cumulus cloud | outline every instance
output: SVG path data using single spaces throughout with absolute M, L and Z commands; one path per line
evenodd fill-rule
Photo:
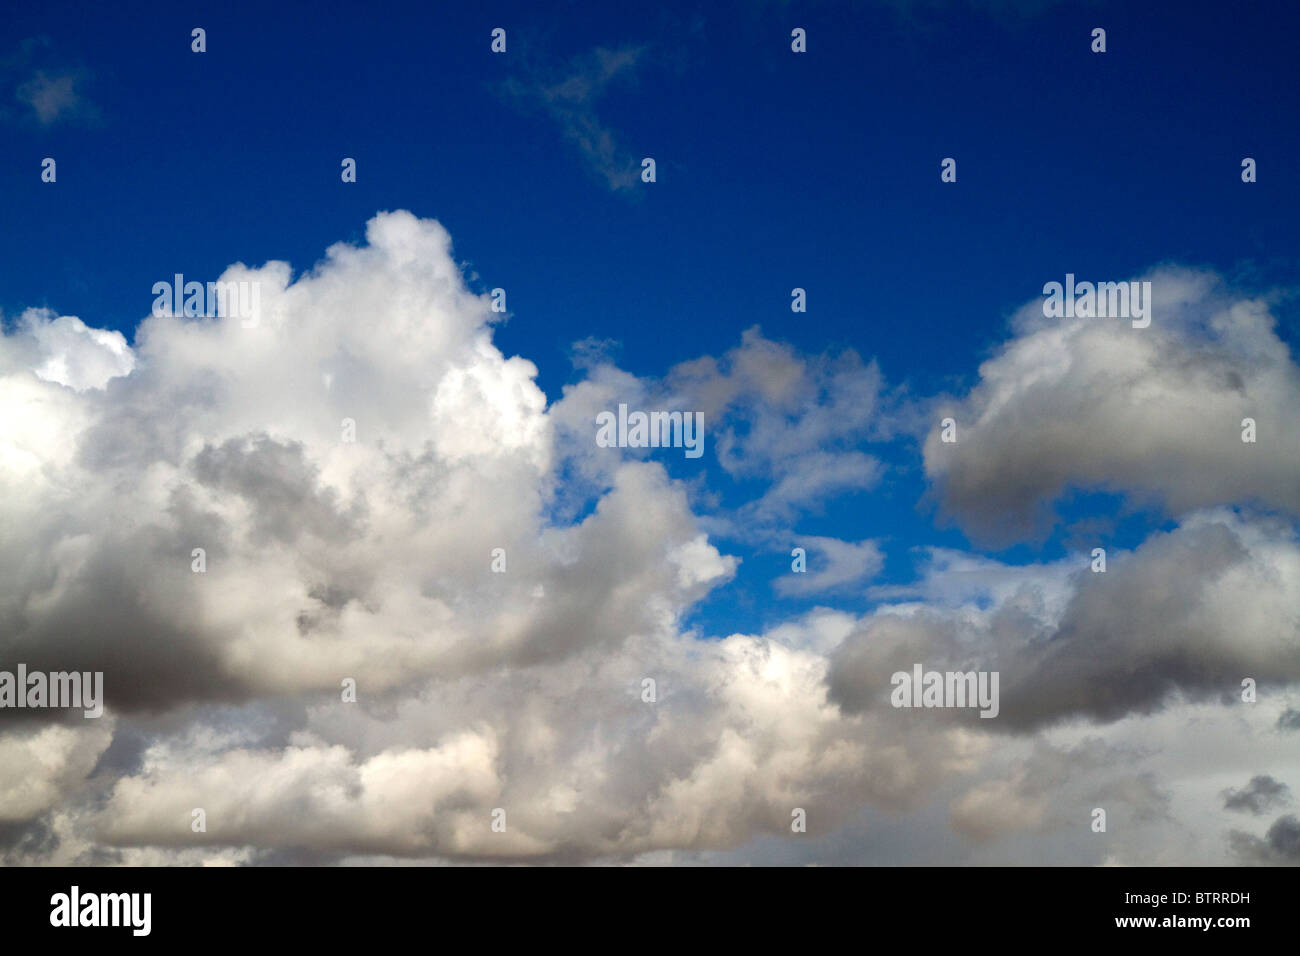
M 564 859 L 632 856 L 653 850 L 737 846 L 761 832 L 788 832 L 792 807 L 804 807 L 815 830 L 825 832 L 859 800 L 907 807 L 941 776 L 954 748 L 943 733 L 934 734 L 921 761 L 883 743 L 866 721 L 843 722 L 825 700 L 819 655 L 739 634 L 718 643 L 636 641 L 623 656 L 593 654 L 541 666 L 522 676 L 505 673 L 441 684 L 426 696 L 398 701 L 395 712 L 342 713 L 337 705 L 317 707 L 287 747 L 261 749 L 201 739 L 151 748 L 140 773 L 120 780 L 93 825 L 113 845 L 248 845 L 285 850 L 303 847 L 345 853 L 464 859 Z M 208 811 L 208 833 L 196 837 L 188 827 L 192 806 Z M 657 701 L 650 705 L 641 696 L 642 674 L 657 679 Z M 489 812 L 496 807 L 506 810 L 506 832 L 492 832 Z
M 1179 515 L 1210 506 L 1248 501 L 1300 515 L 1300 434 L 1290 425 L 1300 404 L 1300 370 L 1277 333 L 1267 300 L 1232 294 L 1211 274 L 1168 268 L 1143 277 L 1152 283 L 1152 319 L 1147 329 L 1116 318 L 1045 318 L 1041 299 L 1027 304 L 1013 319 L 1014 336 L 980 367 L 978 385 L 964 398 L 936 402 L 933 414 L 935 429 L 924 440 L 924 463 L 943 511 L 969 531 L 997 544 L 1037 535 L 1053 522 L 1052 504 L 1073 488 L 1125 493 Z M 945 416 L 957 422 L 957 442 L 943 443 L 937 424 Z M 1242 442 L 1243 419 L 1256 422 L 1257 442 Z
M 77 321 L 36 317 L 3 343 L 5 417 L 0 446 L 16 467 L 3 476 L 13 534 L 5 554 L 4 650 L 35 667 L 75 661 L 80 669 L 105 670 L 107 702 L 114 708 L 156 707 L 197 698 L 241 700 L 267 693 L 325 692 L 351 676 L 372 692 L 512 661 L 529 663 L 670 625 L 675 612 L 727 575 L 731 566 L 702 544 L 682 494 L 651 465 L 620 467 L 594 513 L 577 526 L 551 527 L 542 515 L 551 490 L 549 426 L 531 362 L 503 357 L 490 343 L 488 305 L 465 290 L 441 226 L 393 213 L 370 222 L 367 247 L 334 246 L 321 266 L 292 284 L 286 263 L 231 268 L 222 280 L 259 282 L 261 313 L 254 329 L 235 319 L 146 318 L 131 352 L 118 335 L 93 334 Z M 508 575 L 490 573 L 492 549 L 505 549 Z M 207 573 L 192 573 L 193 549 L 204 549 Z M 348 421 L 358 440 L 344 440 Z
M 1300 598 L 1300 539 L 1288 523 L 1251 522 L 1227 511 L 1194 515 L 1174 531 L 1154 535 L 1132 554 L 1114 557 L 1105 573 L 1091 573 L 1087 559 L 1078 557 L 1068 600 L 1062 603 L 1029 576 L 1010 595 L 1004 590 L 995 604 L 990 590 L 987 608 L 922 606 L 882 610 L 837 650 L 829 679 L 834 698 L 855 712 L 888 707 L 891 674 L 921 663 L 930 669 L 999 671 L 1001 708 L 997 729 L 1023 732 L 1073 718 L 1114 721 L 1133 713 L 1152 713 L 1177 700 L 1236 696 L 1245 677 L 1286 684 L 1300 680 L 1300 657 L 1295 654 Z
M 3 355 L 9 369 L 27 368 L 41 379 L 70 387 L 75 390 L 102 389 L 110 379 L 129 374 L 134 365 L 134 355 L 121 332 L 87 327 L 79 318 L 72 316 L 57 316 L 47 309 L 29 309 L 19 317 L 15 333 L 8 337 Z
M 755 633 L 704 634 L 691 614 L 739 565 L 711 536 L 720 525 L 760 540 L 833 497 L 870 487 L 882 468 L 865 446 L 895 437 L 881 372 L 851 353 L 807 357 L 752 330 L 722 358 L 698 357 L 647 380 L 616 368 L 605 346 L 582 349 L 584 376 L 548 407 L 532 364 L 493 345 L 490 300 L 469 292 L 441 225 L 397 211 L 370 220 L 364 245 L 337 244 L 296 280 L 287 262 L 231 266 L 221 280 L 261 283 L 256 319 L 148 316 L 133 341 L 50 311 L 26 311 L 0 339 L 0 657 L 43 670 L 103 670 L 107 712 L 98 723 L 44 711 L 4 712 L 0 740 L 0 856 L 8 863 L 235 864 L 372 860 L 642 860 L 657 853 L 746 853 L 760 835 L 789 836 L 793 810 L 806 811 L 810 841 L 859 825 L 863 809 L 946 814 L 953 834 L 982 854 L 1026 836 L 1069 832 L 1096 801 L 1159 833 L 1175 809 L 1162 782 L 1201 758 L 1178 752 L 1167 721 L 1197 719 L 1233 778 L 1201 788 L 1198 806 L 1218 812 L 1224 785 L 1262 771 L 1279 780 L 1289 771 L 1267 740 L 1250 771 L 1231 763 L 1243 743 L 1286 721 L 1276 700 L 1247 715 L 1233 697 L 1245 675 L 1267 688 L 1294 683 L 1300 552 L 1288 521 L 1248 509 L 1195 509 L 1094 576 L 1080 556 L 1018 566 L 949 548 L 926 551 L 919 580 L 870 590 L 879 607 L 863 616 L 818 608 Z M 703 410 L 720 474 L 758 493 L 709 517 L 706 482 L 676 480 L 658 456 L 594 445 L 594 413 L 618 405 Z M 1002 670 L 1001 717 L 991 721 L 888 707 L 889 674 L 914 662 Z M 862 590 L 884 564 L 881 543 L 812 535 L 808 575 L 782 575 L 773 587 L 789 595 Z M 1286 859 L 1286 826 L 1262 842 L 1217 840 L 1270 862 Z M 205 810 L 207 830 L 192 829 L 193 809 Z M 355 680 L 356 703 L 341 698 L 344 680 Z M 1067 844 L 1073 860 L 1100 852 Z M 1153 731 L 1164 747 L 1134 745 Z
M 789 345 L 766 338 L 757 327 L 744 331 L 739 344 L 719 357 L 704 356 L 677 364 L 660 379 L 638 378 L 618 368 L 608 356 L 609 349 L 583 351 L 584 379 L 565 388 L 562 399 L 551 409 L 551 417 L 563 438 L 565 453 L 576 460 L 579 474 L 597 479 L 609 458 L 592 451 L 593 420 L 599 412 L 625 403 L 631 408 L 687 410 L 703 415 L 710 456 L 735 483 L 760 486 L 761 494 L 713 518 L 713 526 L 741 537 L 759 537 L 778 527 L 784 534 L 790 523 L 842 495 L 868 491 L 879 483 L 885 466 L 863 447 L 895 437 L 896 422 L 887 409 L 884 379 L 876 363 L 863 361 L 854 351 L 803 357 Z

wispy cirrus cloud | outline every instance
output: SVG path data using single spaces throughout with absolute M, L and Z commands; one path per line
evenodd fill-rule
M 512 76 L 503 83 L 506 94 L 522 106 L 537 107 L 559 126 L 565 139 L 578 149 L 590 170 L 615 191 L 631 188 L 637 182 L 639 160 L 620 144 L 618 134 L 597 115 L 596 106 L 616 83 L 634 80 L 646 50 L 644 46 L 627 45 L 616 49 L 600 47 L 571 60 L 563 67 L 526 70 L 523 77 Z
M 37 70 L 29 79 L 19 85 L 15 93 L 16 98 L 30 107 L 41 125 L 48 126 L 60 121 L 79 119 L 98 119 L 98 110 L 81 92 L 86 76 L 82 71 L 74 71 L 50 73 L 44 70 Z
M 19 105 L 0 107 L 0 118 L 33 120 L 42 127 L 64 124 L 97 125 L 102 119 L 102 111 L 88 96 L 87 89 L 92 79 L 91 71 L 55 54 L 51 40 L 45 37 L 33 37 L 23 41 L 14 53 L 0 58 L 0 84 L 9 91 L 8 102 Z

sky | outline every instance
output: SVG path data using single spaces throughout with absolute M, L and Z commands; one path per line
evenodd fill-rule
M 104 672 L 105 715 L 0 711 L 0 854 L 7 863 L 531 862 L 1174 865 L 1300 863 L 1300 692 L 1300 368 L 1296 8 L 1288 3 L 1189 5 L 980 0 L 755 3 L 362 5 L 44 4 L 7 13 L 0 45 L 0 666 Z M 891 674 L 913 666 L 1000 673 L 999 715 L 891 707 Z M 702 415 L 703 450 L 601 446 L 598 416 L 619 406 Z M 1046 314 L 1045 283 L 1149 282 L 1150 319 Z M 194 318 L 157 311 L 155 283 L 184 279 L 256 283 L 255 315 Z

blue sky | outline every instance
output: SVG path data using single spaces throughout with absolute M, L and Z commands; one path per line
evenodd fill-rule
M 36 304 L 132 335 L 159 277 L 215 278 L 227 264 L 281 259 L 304 271 L 336 240 L 357 241 L 374 211 L 403 208 L 444 223 L 477 289 L 507 288 L 511 319 L 495 333 L 500 349 L 532 359 L 550 400 L 579 375 L 570 362 L 571 343 L 590 337 L 617 341 L 616 362 L 634 375 L 659 376 L 679 361 L 726 352 L 751 325 L 807 354 L 855 350 L 913 396 L 962 391 L 1006 332 L 1006 317 L 1055 276 L 1129 277 L 1165 261 L 1212 268 L 1255 290 L 1289 286 L 1295 274 L 1300 206 L 1293 169 L 1300 85 L 1291 42 L 1300 14 L 1288 4 L 1243 4 L 1174 17 L 1168 4 L 885 4 L 850 13 L 834 4 L 655 4 L 655 9 L 486 3 L 465 11 L 412 3 L 386 13 L 347 3 L 322 16 L 318 7 L 128 5 L 126 9 L 54 3 L 15 11 L 6 26 L 9 79 L 36 68 L 75 73 L 80 101 L 48 125 L 12 101 L 4 125 L 0 305 L 9 316 Z M 886 584 L 914 575 L 914 545 L 967 546 L 960 531 L 933 527 L 915 442 L 901 439 L 872 449 L 891 469 L 876 490 L 823 503 L 799 519 L 791 533 L 887 540 Z M 630 63 L 582 104 L 623 160 L 656 157 L 659 181 L 615 189 L 554 117 L 518 91 L 589 74 L 596 49 L 628 55 Z M 747 565 L 697 611 L 700 627 L 715 634 L 769 624 L 767 580 L 786 569 L 788 553 L 731 544 Z M 1116 542 L 1130 547 L 1162 520 L 1135 516 L 1113 529 Z M 1063 555 L 1059 535 L 1001 555 L 1011 561 Z M 1066 507 L 1067 517 L 1114 510 L 1114 500 L 1084 498 Z M 1281 303 L 1279 336 L 1295 343 L 1295 300 Z M 1241 184 L 1238 163 L 1247 154 L 1259 162 L 1259 183 Z M 58 160 L 57 189 L 39 182 L 39 159 Z M 958 159 L 958 183 L 939 183 L 939 160 Z M 489 31 L 507 28 L 508 53 L 489 53 Z M 808 30 L 809 54 L 791 54 L 789 31 Z M 808 290 L 808 314 L 790 313 L 790 289 Z M 1104 56 L 1088 49 L 1093 26 L 1109 31 Z M 358 182 L 339 182 L 343 156 L 357 158 Z M 207 29 L 208 52 L 190 52 L 191 27 Z M 684 477 L 694 463 L 664 462 Z

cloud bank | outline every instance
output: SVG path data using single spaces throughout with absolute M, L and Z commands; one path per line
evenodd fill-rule
M 4 711 L 0 725 L 0 852 L 9 863 L 687 860 L 743 859 L 771 837 L 817 846 L 879 814 L 942 815 L 946 858 L 975 863 L 1034 856 L 1022 841 L 1057 834 L 1056 851 L 1072 862 L 1289 860 L 1292 816 L 1252 834 L 1225 800 L 1268 809 L 1300 769 L 1285 729 L 1300 678 L 1300 546 L 1295 525 L 1300 454 L 1283 413 L 1297 406 L 1297 372 L 1265 305 L 1186 271 L 1156 274 L 1157 319 L 1149 328 L 1036 320 L 1029 304 L 969 395 L 934 400 L 961 423 L 957 445 L 924 440 L 923 465 L 943 513 L 976 534 L 1034 535 L 1071 486 L 1113 489 L 1168 514 L 1172 524 L 1093 574 L 1085 554 L 1021 566 L 951 550 L 934 550 L 914 586 L 868 589 L 889 544 L 813 537 L 811 573 L 772 582 L 784 597 L 861 590 L 861 614 L 811 608 L 756 634 L 702 634 L 689 625 L 693 608 L 734 579 L 740 560 L 717 545 L 717 531 L 759 542 L 824 501 L 871 488 L 886 470 L 869 444 L 904 440 L 879 368 L 854 356 L 808 357 L 752 331 L 726 356 L 690 359 L 655 380 L 634 377 L 598 356 L 549 408 L 532 364 L 493 345 L 490 300 L 468 289 L 440 224 L 395 211 L 371 219 L 363 246 L 340 244 L 296 279 L 286 262 L 232 266 L 221 279 L 262 284 L 255 320 L 149 316 L 128 341 L 75 318 L 31 309 L 7 325 L 0 350 L 0 656 L 41 670 L 103 670 L 108 712 L 96 722 L 53 711 Z M 595 446 L 594 413 L 620 401 L 704 410 L 718 469 L 760 490 L 729 508 L 642 452 Z M 1000 718 L 889 707 L 890 673 L 913 664 L 1002 672 Z M 1209 775 L 1180 736 L 1191 721 L 1219 762 Z M 1104 802 L 1124 840 L 1094 839 L 1087 815 Z M 1242 449 L 1238 420 L 1257 418 L 1260 441 Z M 1245 677 L 1259 681 L 1259 703 L 1240 700 Z M 905 844 L 881 863 L 910 861 Z M 809 832 L 791 832 L 799 809 Z

